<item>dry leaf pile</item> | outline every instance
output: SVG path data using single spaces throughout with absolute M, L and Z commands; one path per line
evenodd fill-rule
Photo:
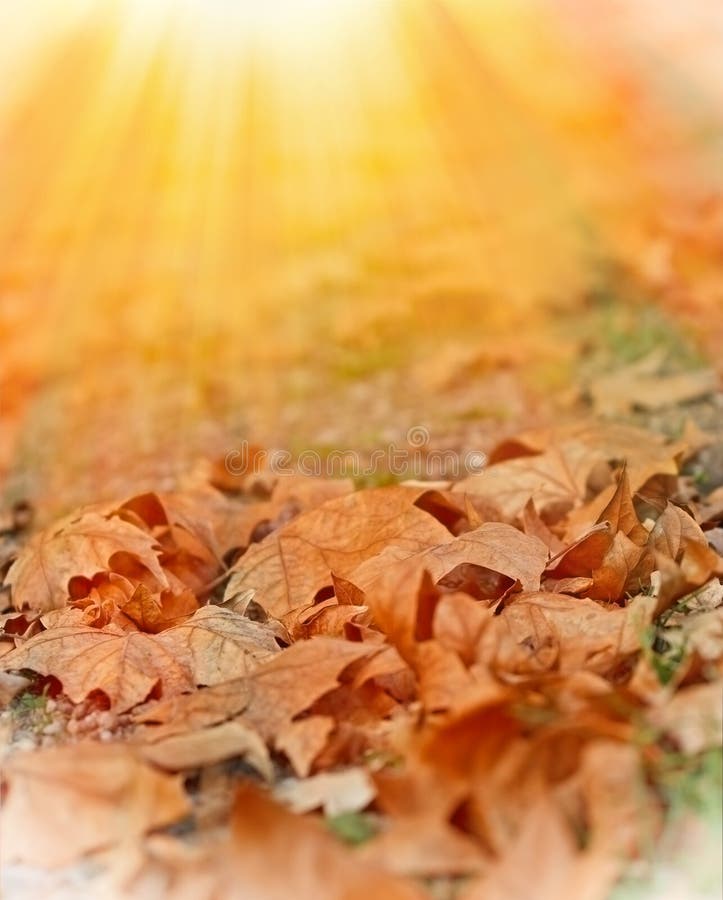
M 0 697 L 6 706 L 2 825 L 3 861 L 58 867 L 90 854 L 111 854 L 110 878 L 117 897 L 423 897 L 430 882 L 462 900 L 517 898 L 604 898 L 629 860 L 644 854 L 660 828 L 665 808 L 655 780 L 661 760 L 671 750 L 693 755 L 721 745 L 721 675 L 723 671 L 723 561 L 718 553 L 723 494 L 701 496 L 679 468 L 698 449 L 690 434 L 675 444 L 632 428 L 580 426 L 520 435 L 497 446 L 485 472 L 446 486 L 403 485 L 355 491 L 349 483 L 293 477 L 259 485 L 211 474 L 211 483 L 178 494 L 149 494 L 80 511 L 28 540 L 6 572 L 8 608 L 2 617 Z M 30 696 L 47 717 L 31 750 L 14 732 Z

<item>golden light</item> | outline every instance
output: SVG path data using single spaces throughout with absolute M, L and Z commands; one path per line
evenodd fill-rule
M 158 430 L 188 436 L 210 401 L 219 420 L 243 410 L 271 443 L 287 397 L 281 374 L 314 358 L 333 368 L 349 346 L 366 366 L 420 335 L 431 344 L 456 327 L 455 303 L 486 336 L 544 319 L 546 307 L 581 295 L 593 255 L 637 257 L 661 198 L 654 167 L 667 147 L 666 171 L 695 172 L 672 124 L 651 152 L 657 114 L 617 71 L 617 55 L 593 54 L 556 27 L 557 6 L 588 8 L 569 0 L 35 0 L 0 6 L 0 336 L 11 334 L 0 354 L 0 413 L 12 409 L 13 432 L 0 430 L 0 475 L 19 462 L 49 473 L 82 428 L 88 475 L 99 481 L 109 458 L 125 459 L 105 444 L 128 422 L 145 431 L 150 449 Z M 582 31 L 596 45 L 598 24 Z M 44 495 L 54 494 L 51 475 L 45 477 Z
M 225 47 L 237 50 L 246 49 L 261 52 L 265 54 L 308 55 L 338 38 L 350 29 L 358 27 L 389 0 L 272 0 L 266 3 L 253 0 L 121 0 L 121 6 L 133 15 L 148 22 L 155 19 L 185 30 L 189 38 L 214 50 Z

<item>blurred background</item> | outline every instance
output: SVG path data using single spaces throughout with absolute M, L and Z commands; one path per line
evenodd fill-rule
M 240 439 L 290 448 L 372 447 L 424 424 L 441 443 L 482 445 L 500 431 L 586 410 L 605 415 L 627 414 L 636 404 L 624 392 L 637 373 L 688 401 L 710 389 L 723 342 L 723 4 L 715 0 L 325 0 L 30 0 L 0 6 L 0 480 L 5 501 L 28 497 L 53 512 L 146 485 L 167 486 L 201 455 L 222 455 Z

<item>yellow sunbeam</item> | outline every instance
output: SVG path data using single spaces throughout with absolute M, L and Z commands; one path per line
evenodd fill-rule
M 91 0 L 36 0 L 0 12 L 0 297 L 1 401 L 12 410 L 12 429 L 0 436 L 0 475 L 16 457 L 43 471 L 33 453 L 63 454 L 63 434 L 89 433 L 82 447 L 89 477 L 123 455 L 107 449 L 123 422 L 153 451 L 159 431 L 176 435 L 173 453 L 204 415 L 253 409 L 257 433 L 283 416 L 292 379 L 371 349 L 370 364 L 395 358 L 399 346 L 431 347 L 462 335 L 472 341 L 543 323 L 548 307 L 574 306 L 597 260 L 636 258 L 645 250 L 649 225 L 667 200 L 650 173 L 663 152 L 650 144 L 663 119 L 618 77 L 569 42 L 556 20 L 558 0 Z M 665 159 L 695 177 L 694 160 L 672 140 L 664 142 Z
M 149 25 L 160 20 L 173 23 L 185 29 L 190 40 L 217 53 L 227 49 L 233 52 L 259 52 L 269 56 L 277 55 L 284 58 L 286 65 L 294 61 L 313 62 L 317 53 L 337 41 L 342 33 L 361 26 L 392 0 L 274 0 L 267 2 L 252 0 L 117 0 L 122 14 L 138 17 Z

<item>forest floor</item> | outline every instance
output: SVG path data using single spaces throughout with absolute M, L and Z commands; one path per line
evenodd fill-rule
M 696 336 L 660 308 L 595 295 L 573 315 L 546 315 L 513 338 L 465 336 L 448 303 L 440 322 L 433 303 L 427 329 L 377 318 L 356 350 L 319 352 L 311 366 L 300 357 L 251 365 L 235 395 L 243 421 L 218 399 L 217 416 L 195 419 L 196 433 L 182 445 L 168 445 L 173 425 L 188 398 L 169 390 L 152 420 L 119 388 L 117 405 L 89 416 L 77 455 L 57 458 L 46 432 L 11 475 L 2 544 L 6 572 L 4 712 L 0 713 L 8 795 L 3 886 L 9 898 L 96 896 L 282 896 L 293 883 L 303 896 L 352 896 L 355 878 L 378 879 L 379 897 L 530 897 L 513 870 L 547 855 L 536 897 L 711 899 L 719 889 L 721 738 L 713 709 L 720 700 L 720 495 L 723 487 L 723 393 Z M 147 634 L 154 641 L 194 620 L 203 609 L 222 610 L 211 630 L 162 645 L 194 672 L 159 671 L 155 688 L 145 664 L 94 656 L 93 638 Z M 478 792 L 495 797 L 495 779 L 474 768 L 495 751 L 484 747 L 488 716 L 508 753 L 522 753 L 521 794 L 495 800 L 513 825 L 475 820 Z M 630 614 L 651 593 L 658 598 L 631 638 L 612 641 L 606 620 L 583 626 L 577 605 L 599 603 L 606 616 Z M 427 756 L 440 741 L 473 739 L 479 761 L 470 771 L 459 759 L 430 759 L 439 797 L 421 799 L 429 791 Z M 318 550 L 287 558 L 289 582 L 279 595 L 277 561 L 267 558 L 277 534 L 291 529 Z M 233 467 L 244 451 L 288 450 L 289 478 L 264 464 L 255 478 Z M 622 563 L 611 544 L 575 559 L 575 546 L 596 540 L 602 521 L 625 545 L 633 534 L 640 550 Z M 75 536 L 57 517 L 88 503 L 104 518 Z M 423 597 L 431 590 L 417 580 L 436 552 L 433 631 L 425 634 Z M 449 550 L 464 535 L 500 522 L 505 538 L 490 535 L 488 549 Z M 329 877 L 275 847 L 271 835 L 319 856 Z M 310 644 L 315 653 L 297 663 L 302 685 L 287 684 L 283 657 Z M 512 616 L 501 631 L 481 621 L 468 633 L 479 606 Z M 534 725 L 510 732 L 521 708 L 543 704 Z M 39 388 L 44 404 L 66 403 L 62 385 L 54 380 Z M 547 744 L 569 758 L 558 775 L 539 756 Z M 591 700 L 599 689 L 629 708 L 614 713 Z M 249 708 L 249 684 L 270 671 L 273 679 Z M 450 462 L 491 455 L 490 466 L 449 470 Z M 515 620 L 515 611 L 539 603 L 546 620 Z M 130 831 L 122 840 L 110 810 L 120 803 Z M 159 800 L 118 800 L 132 783 Z M 68 814 L 83 823 L 71 841 L 62 835 Z M 503 548 L 515 535 L 524 542 L 510 563 Z M 377 673 L 358 648 L 381 649 Z M 139 530 L 135 535 L 114 533 L 119 515 Z M 323 821 L 334 838 L 306 828 L 308 818 Z M 565 734 L 583 732 L 582 749 L 570 751 Z M 680 523 L 663 525 L 664 509 L 679 509 Z M 587 835 L 573 852 L 568 826 Z M 466 718 L 469 738 L 447 736 Z M 402 469 L 390 465 L 389 447 L 402 453 Z M 414 480 L 401 502 L 392 485 Z M 418 634 L 408 637 L 404 617 L 416 617 Z M 461 634 L 440 609 L 467 622 Z M 256 848 L 255 866 L 237 840 Z M 596 679 L 578 697 L 577 679 Z M 613 567 L 616 588 L 600 587 Z M 400 521 L 416 510 L 427 522 Z M 534 804 L 520 820 L 517 803 Z M 618 809 L 601 798 L 612 790 Z

